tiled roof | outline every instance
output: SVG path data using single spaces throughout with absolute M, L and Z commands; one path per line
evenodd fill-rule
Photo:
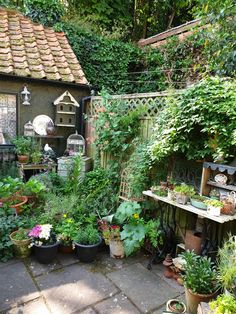
M 25 76 L 40 79 L 57 80 L 74 83 L 84 84 L 88 84 L 80 65 L 64 33 L 55 32 L 53 29 L 44 27 L 40 24 L 36 24 L 18 12 L 0 8 L 0 74 L 7 74 L 19 76 Z

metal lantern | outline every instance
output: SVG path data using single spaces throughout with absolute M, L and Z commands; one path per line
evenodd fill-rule
M 85 140 L 81 134 L 80 136 L 77 132 L 74 134 L 72 134 L 68 137 L 67 142 L 67 150 L 69 154 L 69 156 L 71 156 L 79 154 L 84 155 L 85 153 Z

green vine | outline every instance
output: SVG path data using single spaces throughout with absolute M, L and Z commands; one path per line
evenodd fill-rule
M 222 79 L 218 77 L 210 77 L 201 81 L 197 84 L 186 90 L 181 95 L 170 96 L 167 100 L 167 105 L 158 117 L 154 132 L 153 143 L 150 148 L 151 157 L 154 160 L 160 161 L 169 156 L 176 153 L 184 153 L 188 160 L 205 158 L 216 159 L 226 159 L 234 156 L 236 151 L 235 141 L 236 123 L 236 98 L 235 93 L 236 81 L 233 79 Z

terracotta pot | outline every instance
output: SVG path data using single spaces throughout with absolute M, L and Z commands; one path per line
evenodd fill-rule
M 28 163 L 29 159 L 29 156 L 27 155 L 17 155 L 19 163 L 24 163 L 22 164 Z
M 60 244 L 59 247 L 59 252 L 65 254 L 69 254 L 73 253 L 72 243 L 71 245 L 66 245 Z
M 166 311 L 173 313 L 186 313 L 186 307 L 184 303 L 179 300 L 175 299 L 172 299 L 168 301 L 166 305 Z M 178 308 L 177 304 L 181 305 L 181 308 Z
M 230 215 L 232 215 L 234 212 L 234 204 L 231 202 L 227 201 L 223 201 L 223 208 L 221 208 L 221 214 Z
M 16 214 L 20 214 L 20 213 L 22 210 L 22 206 L 27 203 L 28 199 L 28 197 L 26 196 L 20 196 L 16 195 L 8 198 L 0 199 L 0 202 L 6 203 L 9 202 L 13 202 L 15 199 L 15 203 L 14 203 L 8 207 L 13 208 L 14 208 L 16 212 Z
M 122 241 L 110 240 L 109 242 L 110 252 L 110 256 L 113 258 L 120 259 L 124 257 L 124 248 L 123 243 Z
M 202 236 L 201 232 L 199 232 L 191 230 L 186 230 L 185 241 L 185 249 L 188 250 L 192 251 L 193 249 L 196 254 L 200 254 L 201 250 Z
M 31 242 L 31 238 L 30 238 L 23 240 L 15 240 L 14 237 L 18 232 L 18 230 L 17 230 L 13 232 L 9 235 L 9 236 L 14 246 L 14 251 L 17 258 L 25 258 L 29 256 L 30 256 L 31 252 L 31 248 L 29 248 L 29 246 Z M 28 231 L 27 228 L 26 231 Z
M 198 306 L 201 302 L 208 302 L 212 300 L 213 299 L 215 299 L 219 292 L 219 290 L 217 290 L 214 292 L 210 294 L 194 294 L 191 289 L 189 289 L 185 288 L 185 293 L 187 305 L 187 311 L 191 314 L 197 314 L 197 310 Z

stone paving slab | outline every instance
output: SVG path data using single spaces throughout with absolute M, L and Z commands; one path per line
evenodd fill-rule
M 91 308 L 89 308 L 81 312 L 76 312 L 72 314 L 78 314 L 76 313 L 81 314 L 98 314 Z
M 40 298 L 22 305 L 17 306 L 17 307 L 10 310 L 5 313 L 7 314 L 50 314 L 49 310 L 47 308 L 45 303 L 42 298 Z
M 163 280 L 175 289 L 181 293 L 181 294 L 185 292 L 185 290 L 183 286 L 179 285 L 177 281 L 174 279 L 170 279 L 165 277 L 164 274 L 165 266 L 161 264 L 157 265 L 153 265 L 152 268 L 151 272 L 155 273 L 157 275 Z
M 118 289 L 113 285 L 111 281 L 101 274 L 99 273 L 88 271 L 86 267 L 81 264 L 75 264 L 63 269 L 62 269 L 37 277 L 36 280 L 42 292 L 42 294 L 45 298 L 50 309 L 53 314 L 69 314 L 87 307 L 95 303 L 111 296 L 118 292 Z
M 179 292 L 175 289 L 162 280 L 152 272 L 148 270 L 139 263 L 131 265 L 123 269 L 107 274 L 107 275 L 127 296 L 140 310 L 141 312 L 145 313 L 154 310 L 159 307 L 163 305 L 168 299 L 176 297 L 179 295 Z
M 12 307 L 17 304 L 21 304 L 39 297 L 40 295 L 23 262 L 19 261 L 13 264 L 9 263 L 4 265 L 6 266 L 2 266 L 0 270 L 0 284 L 1 282 L 0 291 L 0 312 L 4 310 L 10 309 Z
M 121 293 L 117 295 L 104 301 L 94 306 L 95 310 L 100 314 L 139 314 L 141 313 L 128 299 L 124 294 Z
M 68 266 L 79 262 L 78 257 L 77 259 L 74 253 L 62 254 L 64 253 L 59 253 L 57 258 L 59 262 L 62 266 Z
M 55 270 L 62 268 L 62 266 L 58 260 L 56 258 L 52 263 L 48 264 L 43 264 L 39 263 L 33 256 L 24 261 L 26 262 L 26 263 L 32 273 L 33 277 L 36 277 Z

